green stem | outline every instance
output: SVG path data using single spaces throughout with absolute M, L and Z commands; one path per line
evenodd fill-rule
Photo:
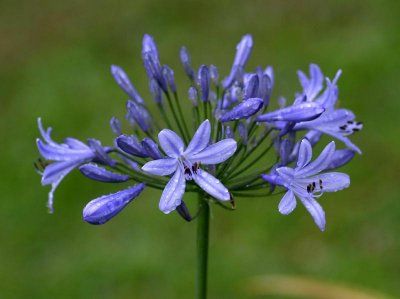
M 208 202 L 202 198 L 202 194 L 199 193 L 198 203 L 199 207 L 199 212 L 197 222 L 197 268 L 196 283 L 197 281 L 196 290 L 196 299 L 207 299 L 207 279 L 208 257 L 209 230 L 209 220 L 210 210 Z

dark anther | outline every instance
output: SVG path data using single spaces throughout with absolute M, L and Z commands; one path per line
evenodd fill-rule
M 319 179 L 319 183 L 320 189 L 323 189 L 322 181 L 323 180 Z
M 184 170 L 184 174 L 190 176 L 191 176 L 191 170 L 187 167 L 185 165 Z
M 352 131 L 355 132 L 360 131 L 360 129 L 358 128 L 353 128 Z
M 351 121 L 346 122 L 349 124 L 353 124 L 355 122 Z
M 193 173 L 197 174 L 197 170 L 199 169 L 200 165 L 200 163 L 196 162 L 195 162 L 192 167 L 192 169 Z
M 339 127 L 341 130 L 346 130 L 347 129 L 347 125 L 344 125 Z
M 358 125 L 356 126 L 360 126 L 364 123 L 360 122 L 355 123 Z
M 310 193 L 311 191 L 311 184 L 307 185 L 307 192 Z

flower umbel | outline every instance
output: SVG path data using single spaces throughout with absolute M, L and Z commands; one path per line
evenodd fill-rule
M 84 176 L 95 181 L 111 184 L 129 184 L 120 191 L 90 201 L 83 211 L 83 219 L 90 224 L 102 224 L 110 220 L 121 211 L 147 187 L 161 190 L 160 210 L 166 214 L 175 210 L 185 221 L 191 221 L 197 217 L 192 217 L 184 201 L 187 201 L 185 191 L 201 194 L 203 203 L 233 210 L 237 199 L 251 197 L 266 197 L 274 194 L 277 185 L 287 191 L 279 205 L 279 211 L 283 214 L 288 214 L 296 207 L 296 197 L 305 206 L 320 229 L 325 230 L 325 215 L 317 200 L 323 193 L 337 191 L 349 186 L 349 176 L 338 172 L 321 172 L 335 169 L 350 162 L 360 150 L 349 138 L 352 134 L 362 129 L 362 123 L 356 121 L 353 112 L 344 108 L 337 109 L 338 96 L 338 81 L 342 71 L 338 71 L 332 79 L 326 78 L 317 64 L 310 64 L 309 74 L 298 71 L 301 90 L 295 94 L 292 105 L 288 105 L 285 98 L 273 95 L 273 89 L 276 78 L 272 66 L 259 66 L 253 70 L 245 70 L 254 45 L 251 34 L 244 35 L 236 47 L 236 52 L 229 74 L 220 74 L 215 64 L 192 66 L 189 51 L 185 46 L 180 49 L 179 57 L 189 84 L 183 88 L 191 104 L 191 111 L 183 109 L 179 95 L 179 83 L 175 79 L 175 70 L 161 62 L 157 46 L 153 37 L 147 34 L 143 36 L 141 56 L 148 79 L 151 98 L 158 110 L 158 115 L 148 108 L 148 100 L 141 96 L 140 85 L 137 89 L 123 68 L 111 65 L 111 74 L 126 98 L 126 120 L 130 128 L 125 132 L 123 123 L 115 117 L 111 118 L 110 125 L 115 137 L 113 146 L 103 146 L 97 139 L 90 139 L 85 143 L 73 138 L 66 138 L 62 144 L 54 141 L 50 138 L 51 128 L 43 129 L 39 118 L 39 128 L 42 138 L 37 140 L 38 149 L 43 159 L 36 165 L 42 177 L 42 185 L 52 185 L 47 206 L 53 211 L 53 193 L 64 177 L 77 167 Z M 346 147 L 336 150 L 333 142 L 329 143 L 318 158 L 311 162 L 312 149 L 324 135 L 340 140 Z M 273 109 L 275 97 L 278 107 Z

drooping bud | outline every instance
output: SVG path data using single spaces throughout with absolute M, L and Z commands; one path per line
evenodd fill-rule
M 130 179 L 131 178 L 127 175 L 120 174 L 109 171 L 104 168 L 92 163 L 88 163 L 90 164 L 85 164 L 80 167 L 79 169 L 82 174 L 89 178 L 93 180 L 110 183 L 113 183 L 124 182 Z
M 231 110 L 222 115 L 220 119 L 221 122 L 225 122 L 235 120 L 242 119 L 246 119 L 258 112 L 262 107 L 263 105 L 263 100 L 259 98 L 250 98 L 246 100 L 237 105 Z
M 138 103 L 143 104 L 144 102 L 143 100 L 131 82 L 129 78 L 125 72 L 121 67 L 115 65 L 111 65 L 111 72 L 115 80 L 122 90 L 133 100 Z
M 261 122 L 282 121 L 298 122 L 311 120 L 316 118 L 320 116 L 325 110 L 325 109 L 321 107 L 318 103 L 310 102 L 303 102 L 303 103 L 291 106 L 284 108 L 268 113 L 258 116 L 256 120 Z
M 151 139 L 146 137 L 146 138 L 143 139 L 141 143 L 145 153 L 150 157 L 153 159 L 161 159 L 163 156 L 160 151 L 157 144 Z
M 122 135 L 118 137 L 117 137 L 115 141 L 117 146 L 124 152 L 134 156 L 143 157 L 148 157 L 148 156 L 142 145 L 139 142 L 135 136 L 132 136 Z
M 104 224 L 120 212 L 124 208 L 143 191 L 145 185 L 141 183 L 127 189 L 117 192 L 113 194 L 103 196 L 93 200 L 88 203 L 85 207 L 83 211 L 83 220 L 91 224 L 97 225 Z

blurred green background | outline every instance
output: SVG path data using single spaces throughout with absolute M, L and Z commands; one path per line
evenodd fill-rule
M 351 175 L 352 187 L 340 193 L 327 195 L 321 200 L 327 215 L 327 231 L 321 234 L 301 205 L 291 216 L 281 216 L 276 209 L 280 197 L 244 199 L 237 202 L 238 209 L 232 213 L 217 209 L 213 209 L 210 257 L 210 298 L 287 298 L 279 295 L 254 295 L 249 280 L 256 275 L 294 275 L 382 293 L 395 297 L 400 297 L 400 200 L 399 196 L 400 144 L 399 114 L 400 100 L 400 1 L 394 1 L 61 1 L 15 1 L 1 0 L 0 5 L 0 126 L 1 155 L 0 166 L 0 298 L 192 298 L 194 286 L 195 246 L 196 223 L 187 224 L 174 214 L 165 217 L 158 209 L 159 192 L 148 191 L 105 226 L 91 226 L 81 221 L 81 210 L 90 199 L 122 188 L 89 181 L 75 172 L 64 180 L 56 193 L 55 214 L 49 215 L 45 206 L 48 188 L 40 186 L 40 177 L 34 172 L 32 163 L 38 156 L 34 141 L 37 136 L 36 118 L 41 115 L 46 126 L 53 126 L 56 141 L 68 136 L 80 138 L 97 137 L 107 144 L 113 142 L 108 122 L 112 115 L 123 117 L 125 97 L 109 75 L 109 64 L 118 64 L 125 68 L 142 94 L 149 98 L 146 77 L 140 58 L 141 38 L 144 33 L 151 33 L 157 41 L 162 61 L 175 68 L 179 82 L 186 84 L 178 60 L 179 46 L 186 45 L 190 51 L 195 67 L 202 63 L 218 65 L 221 73 L 226 74 L 232 62 L 236 44 L 245 32 L 254 35 L 255 47 L 248 66 L 272 64 L 275 68 L 277 85 L 273 97 L 283 94 L 290 98 L 299 87 L 295 70 L 308 68 L 310 62 L 319 63 L 326 75 L 333 76 L 338 68 L 344 69 L 339 83 L 341 104 L 354 111 L 365 124 L 364 130 L 352 139 L 364 152 L 343 169 Z

